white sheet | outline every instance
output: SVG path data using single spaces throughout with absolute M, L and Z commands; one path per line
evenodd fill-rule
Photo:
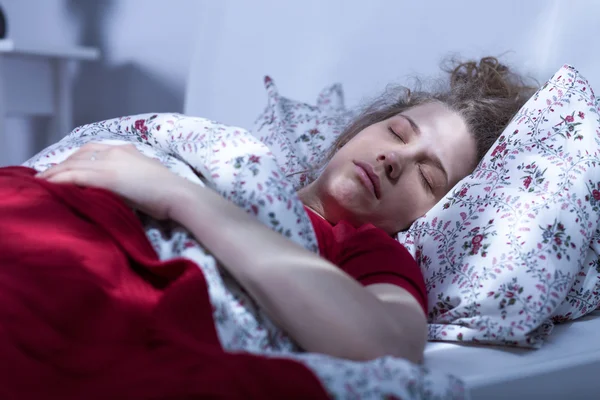
M 489 346 L 474 346 L 436 342 L 427 344 L 425 365 L 433 370 L 451 373 L 462 379 L 472 391 L 472 399 L 538 399 L 585 399 L 600 398 L 600 311 L 596 311 L 587 317 L 570 323 L 557 325 L 544 346 L 538 350 L 515 349 Z

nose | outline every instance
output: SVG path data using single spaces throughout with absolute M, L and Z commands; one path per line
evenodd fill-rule
M 395 151 L 389 151 L 379 155 L 377 159 L 379 162 L 383 163 L 385 172 L 389 179 L 393 180 L 397 180 L 400 176 L 404 167 L 403 158 Z

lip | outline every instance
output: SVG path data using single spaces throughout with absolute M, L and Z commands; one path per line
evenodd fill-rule
M 370 164 L 358 161 L 353 162 L 358 168 L 358 172 L 360 177 L 367 180 L 371 187 L 374 195 L 379 200 L 381 196 L 381 184 L 379 176 L 375 172 L 373 168 Z

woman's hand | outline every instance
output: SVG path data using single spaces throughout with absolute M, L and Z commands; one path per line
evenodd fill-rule
M 37 177 L 56 183 L 71 183 L 81 186 L 103 188 L 121 196 L 134 207 L 158 219 L 169 219 L 171 201 L 174 193 L 179 189 L 186 186 L 189 182 L 173 173 L 157 161 L 143 155 L 132 145 L 111 145 L 92 143 L 84 146 L 63 162 L 37 175 Z

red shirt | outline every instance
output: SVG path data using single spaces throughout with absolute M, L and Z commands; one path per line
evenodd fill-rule
M 418 265 L 405 247 L 382 230 L 370 224 L 364 225 L 358 229 L 343 220 L 334 226 L 305 206 L 310 218 L 316 235 L 321 256 L 337 266 L 365 286 L 380 283 L 394 284 L 406 290 L 414 296 L 427 315 L 427 297 L 423 275 Z

